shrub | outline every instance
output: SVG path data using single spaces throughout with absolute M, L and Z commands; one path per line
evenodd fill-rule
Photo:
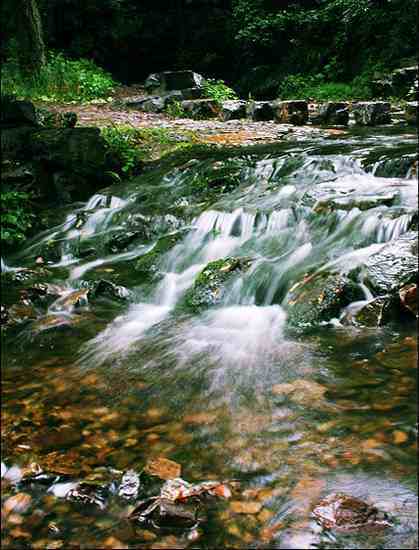
M 205 96 L 219 103 L 226 100 L 231 100 L 238 99 L 236 92 L 231 88 L 225 84 L 224 80 L 207 79 L 204 83 L 203 87 Z
M 311 99 L 321 101 L 336 100 L 334 101 L 356 99 L 370 99 L 372 95 L 371 89 L 369 85 L 369 78 L 364 76 L 358 77 L 350 83 L 332 82 L 327 82 L 323 74 L 305 76 L 299 74 L 286 76 L 278 89 L 278 94 L 281 99 Z
M 60 53 L 49 52 L 46 63 L 37 79 L 29 80 L 21 75 L 16 60 L 12 57 L 5 63 L 2 69 L 1 81 L 3 93 L 11 94 L 30 99 L 61 101 L 88 101 L 108 97 L 113 91 L 116 84 L 111 75 L 88 59 L 70 60 Z
M 167 115 L 172 118 L 188 118 L 187 114 L 179 101 L 173 101 L 166 107 L 165 111 L 166 115 Z
M 1 233 L 1 242 L 6 248 L 20 243 L 25 240 L 28 230 L 32 227 L 32 223 L 34 216 L 31 209 L 30 200 L 30 194 L 19 191 L 14 191 L 6 188 L 1 191 L 0 196 Z

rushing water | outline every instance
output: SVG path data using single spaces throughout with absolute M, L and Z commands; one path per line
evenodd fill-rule
M 411 167 L 398 177 L 392 173 L 393 160 L 415 154 L 416 136 L 373 132 L 366 135 L 348 135 L 332 142 L 287 143 L 262 156 L 246 149 L 227 158 L 195 159 L 166 173 L 150 174 L 92 197 L 85 205 L 75 205 L 58 226 L 34 239 L 19 256 L 7 258 L 7 265 L 33 267 L 42 256 L 44 274 L 37 278 L 61 287 L 61 296 L 38 312 L 38 319 L 5 336 L 3 350 L 3 441 L 7 497 L 18 490 L 32 497 L 28 511 L 6 522 L 4 545 L 11 548 L 17 539 L 24 547 L 56 546 L 151 548 L 410 548 L 416 547 L 416 468 L 415 447 L 416 387 L 416 334 L 414 321 L 395 322 L 377 329 L 348 325 L 344 320 L 376 296 L 366 278 L 365 265 L 372 256 L 411 231 L 417 209 L 416 181 Z M 126 519 L 127 505 L 112 493 L 104 510 L 63 499 L 79 479 L 117 483 L 123 470 L 141 471 L 150 458 L 168 457 L 182 465 L 182 478 L 192 482 L 208 479 L 239 480 L 232 507 L 228 502 L 211 503 L 207 521 L 194 533 L 173 529 L 149 530 Z M 327 273 L 355 276 L 359 297 L 335 315 L 302 331 L 289 325 L 290 291 L 307 274 Z M 327 493 L 340 491 L 366 499 L 398 519 L 386 532 L 339 535 L 321 531 L 309 516 L 314 505 Z M 229 257 L 248 258 L 250 267 L 232 278 L 215 306 L 194 313 L 185 306 L 185 298 L 207 263 Z M 126 287 L 123 301 L 71 302 L 75 292 L 103 278 Z M 43 483 L 23 483 L 22 468 L 35 461 L 50 475 Z M 149 268 L 152 278 L 137 266 L 154 252 L 160 251 Z M 216 188 L 226 182 L 234 182 L 224 193 Z M 209 194 L 202 182 L 216 186 Z

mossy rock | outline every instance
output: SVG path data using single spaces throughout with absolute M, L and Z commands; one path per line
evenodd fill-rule
M 186 235 L 186 231 L 178 231 L 178 232 L 166 235 L 160 238 L 155 244 L 152 249 L 137 260 L 135 267 L 136 272 L 139 274 L 144 282 L 149 283 L 159 280 L 162 276 L 163 260 L 164 255 L 168 252 Z
M 322 322 L 326 322 L 339 316 L 343 308 L 353 302 L 364 298 L 363 292 L 358 285 L 344 275 L 337 273 L 332 273 L 324 271 L 313 274 L 296 283 L 290 290 L 285 300 L 285 306 L 288 311 L 288 321 L 291 326 L 304 327 L 316 325 Z
M 192 312 L 199 312 L 205 309 L 221 304 L 226 294 L 227 288 L 231 285 L 232 281 L 251 266 L 252 262 L 250 258 L 229 257 L 211 262 L 203 269 L 196 279 L 192 288 L 185 294 L 182 305 L 186 309 Z

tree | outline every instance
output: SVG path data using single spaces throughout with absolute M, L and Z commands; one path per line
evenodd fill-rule
M 14 10 L 16 21 L 16 35 L 17 55 L 21 72 L 30 77 L 35 78 L 39 73 L 42 67 L 45 63 L 45 49 L 43 36 L 41 19 L 36 0 L 14 0 Z

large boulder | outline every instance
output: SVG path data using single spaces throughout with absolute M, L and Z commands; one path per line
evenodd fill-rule
M 181 102 L 181 107 L 185 113 L 187 117 L 195 119 L 205 119 L 216 118 L 219 113 L 219 107 L 218 103 L 214 100 L 210 99 L 201 99 L 197 100 L 186 100 Z
M 382 76 L 372 81 L 371 86 L 374 96 L 377 97 L 388 98 L 392 96 L 405 97 L 409 97 L 413 89 L 417 91 L 418 69 L 418 65 L 397 69 L 391 73 Z
M 361 102 L 357 103 L 352 106 L 352 111 L 357 125 L 366 126 L 372 126 L 392 123 L 391 122 L 391 106 L 389 102 L 377 101 L 373 101 L 369 102 Z
M 124 104 L 126 108 L 151 113 L 162 113 L 168 106 L 176 101 L 180 102 L 185 99 L 183 91 L 174 91 L 160 96 L 156 95 L 133 98 L 126 100 Z
M 329 321 L 334 318 L 338 318 L 342 312 L 343 308 L 347 306 L 351 303 L 363 299 L 364 295 L 362 289 L 345 275 L 338 273 L 333 273 L 325 271 L 320 271 L 312 275 L 305 277 L 294 285 L 289 291 L 284 301 L 284 305 L 288 312 L 288 320 L 290 325 L 298 327 L 306 327 Z
M 275 101 L 274 106 L 275 120 L 280 123 L 289 124 L 299 125 L 303 125 L 307 123 L 308 119 L 308 103 L 303 100 L 293 100 L 289 101 Z
M 222 121 L 236 120 L 246 118 L 246 101 L 242 100 L 228 100 L 222 102 L 219 115 Z
M 8 96 L 4 96 L 1 100 L 1 111 L 0 122 L 2 129 L 5 128 L 27 126 L 34 127 L 38 126 L 37 114 L 34 105 L 29 101 L 23 101 L 17 100 Z
M 320 105 L 319 110 L 317 116 L 312 119 L 313 124 L 326 125 L 347 125 L 349 120 L 349 104 L 345 102 L 327 102 Z
M 205 80 L 203 76 L 191 70 L 185 70 L 183 71 L 166 71 L 149 75 L 145 82 L 145 88 L 149 93 L 161 95 L 169 91 L 189 89 L 192 88 L 202 88 L 203 84 Z
M 372 291 L 379 295 L 396 295 L 406 284 L 413 284 L 417 282 L 418 270 L 418 238 L 416 232 L 410 231 L 396 240 L 391 241 L 380 250 L 369 258 L 364 267 L 364 282 L 370 287 Z
M 254 121 L 270 121 L 275 119 L 275 114 L 274 103 L 269 101 L 252 101 L 247 104 L 246 111 L 247 117 Z

